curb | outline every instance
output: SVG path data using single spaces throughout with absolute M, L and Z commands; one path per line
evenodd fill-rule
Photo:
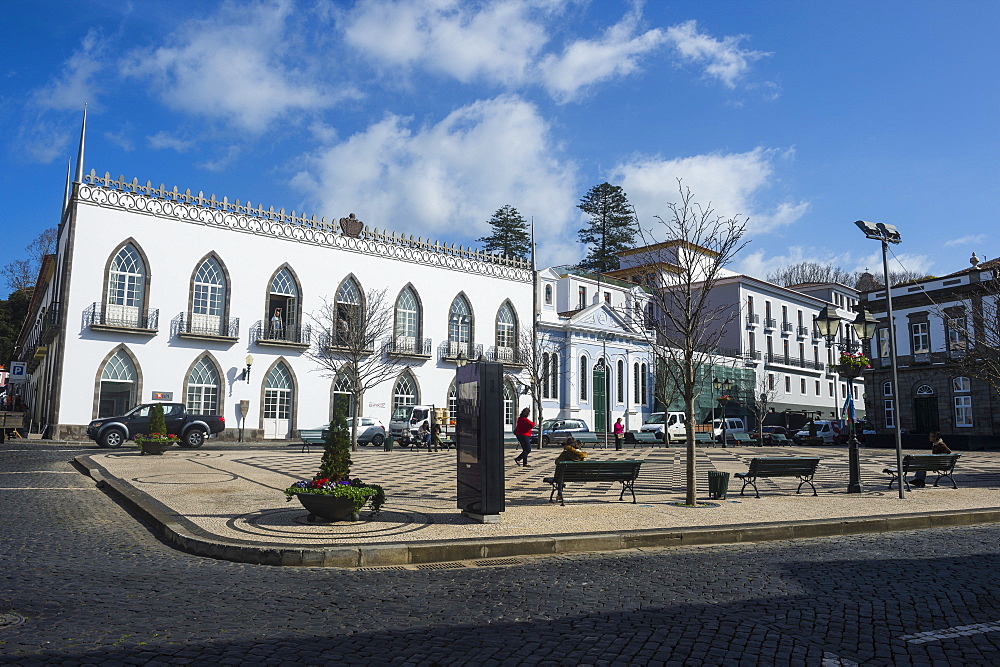
M 73 460 L 100 488 L 125 504 L 127 508 L 151 524 L 160 537 L 173 546 L 194 555 L 248 564 L 347 568 L 400 566 L 519 556 L 537 556 L 633 549 L 737 544 L 949 527 L 962 527 L 1000 522 L 1000 508 L 908 514 L 878 515 L 864 517 L 630 531 L 610 533 L 587 533 L 480 540 L 456 540 L 444 542 L 396 543 L 342 547 L 311 548 L 286 545 L 262 546 L 213 536 L 195 526 L 163 504 L 121 480 L 111 476 L 88 456 L 80 456 Z

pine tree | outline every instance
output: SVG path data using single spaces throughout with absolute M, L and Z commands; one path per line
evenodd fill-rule
M 334 401 L 333 416 L 326 435 L 324 450 L 319 472 L 315 479 L 327 478 L 333 481 L 341 481 L 348 480 L 352 463 L 350 456 L 351 442 L 351 436 L 347 424 L 347 404 L 343 401 Z
M 493 230 L 491 235 L 476 240 L 484 245 L 484 251 L 491 253 L 499 253 L 503 255 L 526 259 L 531 251 L 531 242 L 528 225 L 526 221 L 516 208 L 509 205 L 505 205 L 496 211 L 488 222 Z
M 583 243 L 591 246 L 588 254 L 579 266 L 585 269 L 597 272 L 611 271 L 620 268 L 619 257 L 615 254 L 633 246 L 635 235 L 635 220 L 625 192 L 620 186 L 613 186 L 606 182 L 590 188 L 577 207 L 590 216 L 589 226 L 579 230 L 579 240 Z

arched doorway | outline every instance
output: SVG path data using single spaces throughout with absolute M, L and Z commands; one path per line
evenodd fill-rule
M 134 364 L 128 353 L 123 349 L 119 349 L 106 363 L 101 374 L 100 389 L 98 405 L 98 418 L 120 415 L 135 406 L 137 402 L 137 379 L 138 375 Z
M 290 433 L 290 421 L 293 387 L 292 377 L 285 363 L 279 362 L 268 374 L 265 381 L 263 416 L 262 425 L 265 439 L 283 439 L 288 437 Z
M 922 384 L 916 388 L 914 400 L 914 433 L 928 433 L 939 430 L 938 400 L 933 387 L 927 384 Z

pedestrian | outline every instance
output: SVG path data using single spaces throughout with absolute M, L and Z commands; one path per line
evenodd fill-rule
M 535 425 L 528 417 L 530 414 L 530 408 L 524 408 L 521 412 L 515 426 L 514 434 L 522 448 L 521 454 L 514 459 L 515 464 L 528 468 L 528 455 L 531 451 L 530 438 Z
M 621 416 L 619 417 L 613 427 L 615 442 L 615 449 L 620 451 L 623 447 L 624 433 L 624 427 Z
M 431 435 L 432 443 L 436 452 L 436 450 L 443 445 L 441 437 L 442 429 L 440 423 L 435 423 L 431 430 Z
M 418 437 L 420 442 L 427 445 L 429 451 L 431 447 L 431 431 L 429 423 L 426 419 L 418 429 Z
M 951 454 L 952 450 L 948 447 L 941 437 L 940 433 L 935 431 L 929 434 L 929 440 L 932 445 L 932 455 L 938 455 Z M 925 487 L 926 470 L 916 471 L 913 479 L 909 480 L 910 485 L 919 488 Z

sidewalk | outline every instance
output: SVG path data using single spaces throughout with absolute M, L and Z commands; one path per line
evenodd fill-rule
M 352 475 L 385 487 L 388 498 L 382 513 L 373 519 L 364 511 L 360 522 L 310 523 L 297 499 L 286 503 L 282 490 L 297 480 L 311 478 L 318 466 L 321 451 L 278 450 L 212 451 L 210 442 L 203 450 L 173 450 L 161 457 L 141 456 L 133 448 L 80 456 L 76 460 L 92 477 L 152 523 L 168 542 L 193 554 L 244 562 L 280 565 L 379 567 L 530 555 L 703 544 L 734 543 L 994 522 L 1000 522 L 1000 452 L 964 452 L 956 470 L 957 489 L 944 485 L 914 490 L 901 501 L 881 470 L 896 461 L 893 450 L 862 450 L 863 494 L 847 494 L 847 454 L 844 448 L 814 447 L 716 448 L 698 450 L 699 501 L 707 501 L 707 471 L 746 472 L 750 458 L 761 456 L 819 456 L 822 460 L 815 481 L 819 496 L 815 498 L 806 484 L 801 495 L 794 493 L 799 482 L 791 477 L 757 481 L 762 497 L 739 496 L 742 483 L 732 478 L 727 498 L 696 509 L 673 505 L 684 500 L 684 458 L 682 449 L 591 450 L 591 460 L 631 459 L 644 461 L 636 486 L 637 504 L 618 501 L 620 485 L 571 485 L 567 490 L 565 508 L 548 502 L 550 487 L 541 480 L 552 473 L 558 449 L 534 451 L 529 469 L 515 467 L 508 454 L 506 510 L 498 524 L 479 524 L 462 517 L 455 503 L 455 452 L 381 451 L 366 447 L 352 454 Z

